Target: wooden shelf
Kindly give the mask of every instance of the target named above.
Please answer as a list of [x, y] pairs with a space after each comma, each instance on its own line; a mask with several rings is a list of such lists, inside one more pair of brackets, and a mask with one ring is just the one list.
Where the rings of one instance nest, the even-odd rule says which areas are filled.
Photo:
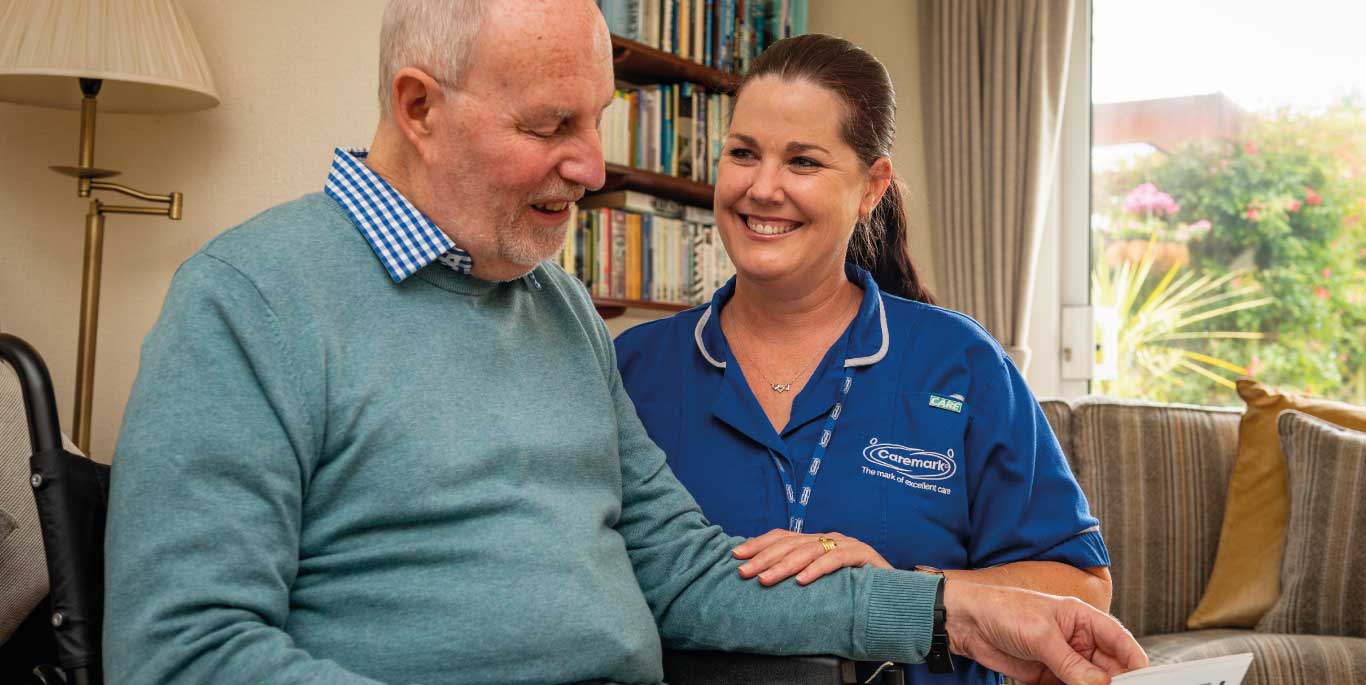
[[627, 308], [632, 308], [648, 309], [669, 312], [677, 312], [689, 309], [692, 305], [663, 302], [594, 297], [593, 302], [600, 315], [605, 319], [621, 316]]
[[[739, 83], [739, 77], [657, 49], [636, 41], [613, 35], [614, 73], [617, 80], [642, 84], [690, 82], [700, 85], [712, 92], [733, 93]], [[626, 189], [639, 191], [685, 204], [710, 209], [713, 205], [714, 189], [712, 185], [617, 164], [608, 163], [606, 167], [606, 181], [602, 192]], [[600, 315], [605, 319], [620, 316], [628, 309], [644, 309], [670, 313], [687, 310], [691, 305], [650, 301], [594, 297], [593, 302]]]
[[708, 184], [668, 175], [661, 174], [623, 165], [608, 163], [606, 167], [606, 180], [602, 192], [624, 189], [635, 190], [710, 210], [713, 205], [714, 186]]
[[614, 71], [618, 79], [634, 82], [653, 83], [693, 82], [716, 92], [733, 93], [739, 82], [739, 75], [721, 71], [629, 39], [614, 35], [611, 37], [614, 53]]

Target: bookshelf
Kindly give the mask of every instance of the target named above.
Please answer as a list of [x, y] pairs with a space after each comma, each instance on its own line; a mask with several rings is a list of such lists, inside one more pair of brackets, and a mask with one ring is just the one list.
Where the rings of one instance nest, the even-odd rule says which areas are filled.
[[593, 302], [600, 315], [605, 319], [612, 318], [623, 315], [628, 308], [651, 310], [673, 313], [689, 309], [692, 305], [665, 302], [594, 297]]
[[607, 180], [601, 192], [624, 189], [641, 191], [659, 197], [675, 200], [681, 203], [706, 208], [711, 208], [714, 189], [712, 185], [668, 175], [656, 173], [622, 165], [608, 163], [606, 167]]
[[[739, 82], [739, 77], [614, 34], [611, 38], [613, 48], [614, 72], [618, 80], [636, 84], [692, 82], [715, 92], [733, 93]], [[711, 208], [714, 187], [709, 184], [618, 164], [606, 164], [606, 184], [599, 192], [633, 190], [703, 208]], [[593, 301], [600, 315], [605, 319], [620, 316], [628, 309], [640, 309], [672, 313], [685, 310], [692, 305], [653, 301], [594, 297]]]
[[688, 81], [702, 85], [712, 91], [733, 93], [739, 82], [739, 75], [724, 72], [629, 39], [614, 35], [611, 39], [614, 53], [614, 71], [618, 79], [635, 83], [658, 82], [668, 83]]

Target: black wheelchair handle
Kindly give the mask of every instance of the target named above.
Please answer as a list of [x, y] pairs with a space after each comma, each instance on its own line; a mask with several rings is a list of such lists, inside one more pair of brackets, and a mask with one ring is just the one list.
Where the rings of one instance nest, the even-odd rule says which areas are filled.
[[0, 356], [15, 369], [24, 396], [31, 447], [34, 453], [60, 449], [62, 445], [60, 436], [59, 421], [50, 375], [41, 357], [33, 347], [23, 340], [10, 334], [0, 333]]

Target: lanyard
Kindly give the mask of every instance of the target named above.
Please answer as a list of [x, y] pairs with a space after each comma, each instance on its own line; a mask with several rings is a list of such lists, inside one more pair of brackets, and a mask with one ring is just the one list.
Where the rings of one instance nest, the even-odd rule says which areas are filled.
[[853, 367], [848, 367], [840, 386], [839, 398], [827, 418], [821, 435], [813, 451], [810, 466], [807, 470], [800, 494], [795, 493], [792, 479], [788, 469], [782, 464], [783, 460], [770, 449], [770, 455], [774, 462], [783, 482], [789, 511], [789, 530], [798, 533], [802, 532], [808, 504], [813, 487], [828, 445], [833, 436], [834, 427], [841, 413], [843, 404], [846, 399], [852, 385]]

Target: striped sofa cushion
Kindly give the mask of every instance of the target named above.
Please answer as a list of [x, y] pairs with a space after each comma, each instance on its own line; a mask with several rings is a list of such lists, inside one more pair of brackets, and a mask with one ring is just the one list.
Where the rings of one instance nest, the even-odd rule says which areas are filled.
[[1050, 399], [1040, 400], [1040, 406], [1046, 418], [1062, 447], [1070, 466], [1075, 474], [1076, 465], [1071, 455], [1072, 413], [1071, 405], [1064, 400]]
[[1248, 630], [1224, 629], [1193, 631], [1174, 634], [1148, 636], [1139, 640], [1154, 665], [1166, 664], [1250, 652], [1255, 656], [1242, 685], [1366, 685], [1366, 639], [1358, 638], [1254, 633]]
[[1289, 513], [1280, 578], [1282, 590], [1278, 601], [1256, 626], [1259, 632], [1294, 633], [1366, 637], [1366, 433], [1350, 431], [1298, 411], [1285, 411], [1277, 419], [1277, 429], [1286, 459], [1289, 494]]
[[1235, 455], [1240, 410], [1156, 404], [1086, 397], [1073, 405], [1070, 417], [1071, 444], [1063, 446], [1111, 551], [1113, 587], [1112, 611], [1136, 636], [1180, 632], [1202, 594], [1214, 560], [1223, 515], [1228, 481]]

